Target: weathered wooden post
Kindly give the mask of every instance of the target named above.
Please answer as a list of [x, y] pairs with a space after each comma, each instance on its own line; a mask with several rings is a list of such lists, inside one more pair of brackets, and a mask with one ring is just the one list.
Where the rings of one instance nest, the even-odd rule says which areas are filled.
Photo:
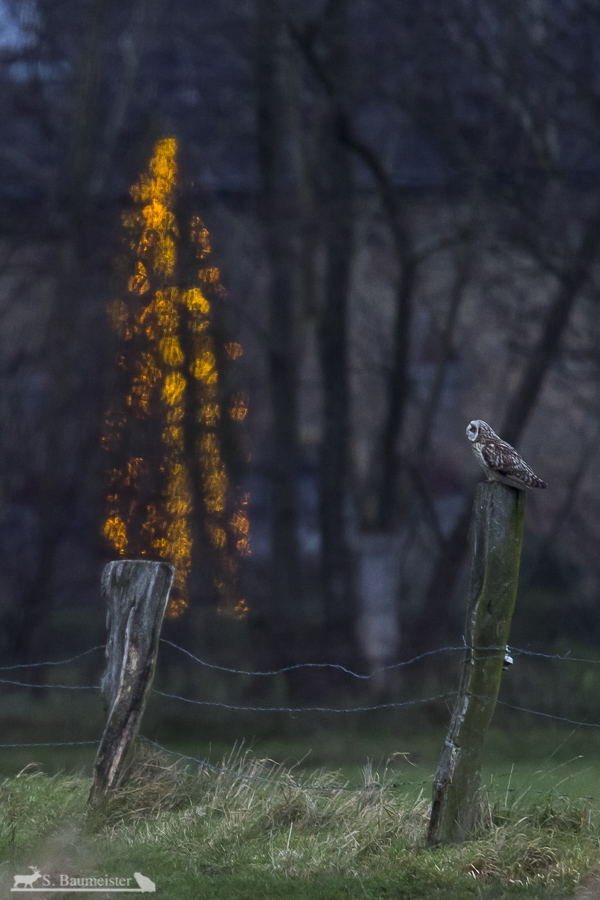
[[175, 571], [171, 565], [161, 562], [122, 560], [109, 563], [104, 569], [102, 577], [102, 593], [108, 603], [107, 624], [109, 632], [106, 650], [107, 664], [101, 687], [108, 714], [107, 721], [95, 761], [92, 785], [87, 803], [91, 803], [120, 785], [136, 739], [147, 698], [153, 679], [161, 627]]
[[495, 707], [499, 691], [504, 659], [517, 592], [525, 507], [525, 492], [497, 482], [478, 484], [470, 532], [471, 570], [466, 627], [467, 649], [454, 711], [433, 785], [433, 803], [427, 838], [429, 845], [467, 840], [478, 825], [480, 809], [478, 794], [484, 741]]

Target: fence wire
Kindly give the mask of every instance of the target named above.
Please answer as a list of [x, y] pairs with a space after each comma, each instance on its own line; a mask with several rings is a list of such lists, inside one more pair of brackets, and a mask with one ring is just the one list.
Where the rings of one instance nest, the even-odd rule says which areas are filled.
[[[469, 647], [463, 635], [462, 644], [447, 646], [427, 651], [406, 660], [380, 667], [367, 674], [355, 672], [337, 663], [301, 663], [268, 671], [236, 669], [208, 662], [173, 642], [163, 638], [160, 643], [168, 645], [203, 667], [241, 676], [276, 676], [300, 669], [330, 669], [340, 671], [354, 678], [365, 680], [372, 679], [383, 672], [405, 667], [439, 654], [470, 650], [474, 653], [495, 651], [502, 655], [508, 652], [514, 655], [557, 661], [596, 665], [600, 664], [600, 659], [572, 656], [570, 652], [562, 653], [547, 653], [509, 645], [503, 646]], [[321, 713], [340, 714], [361, 713], [387, 709], [409, 708], [430, 703], [445, 701], [457, 696], [458, 691], [443, 692], [429, 697], [348, 707], [310, 706], [291, 707], [285, 706], [263, 706], [226, 703], [214, 700], [195, 699], [156, 689], [152, 693], [164, 698], [198, 706], [222, 709], [236, 712], [265, 713], [286, 713], [290, 715], [305, 713]], [[516, 711], [581, 728], [600, 728], [600, 723], [574, 719], [517, 705], [498, 699], [498, 704]], [[5, 672], [28, 668], [67, 665], [100, 650], [105, 650], [105, 645], [96, 645], [69, 658], [11, 665], [0, 667], [0, 671]], [[57, 683], [41, 684], [11, 679], [0, 678], [0, 683], [23, 688], [71, 690], [76, 691], [100, 691], [100, 685], [78, 685]], [[0, 748], [50, 747], [96, 745], [100, 741], [63, 741], [59, 742], [16, 743], [0, 744]], [[221, 770], [204, 761], [189, 757], [191, 761]]]
[[501, 654], [508, 652], [515, 655], [543, 658], [551, 660], [565, 661], [600, 665], [600, 658], [596, 659], [571, 656], [569, 651], [565, 654], [550, 654], [539, 651], [535, 651], [510, 645], [470, 646], [463, 636], [463, 643], [459, 645], [451, 645], [427, 651], [406, 660], [378, 667], [366, 674], [356, 672], [340, 664], [334, 663], [300, 663], [267, 671], [238, 669], [209, 662], [195, 655], [185, 648], [167, 639], [161, 638], [162, 643], [175, 649], [205, 668], [243, 676], [262, 677], [272, 677], [301, 669], [331, 669], [340, 671], [356, 679], [367, 680], [375, 678], [380, 674], [384, 672], [409, 666], [427, 658], [444, 653], [453, 652], [464, 652], [468, 649], [472, 652], [486, 652], [495, 651]]
[[100, 685], [88, 685], [84, 686], [78, 685], [68, 685], [53, 683], [45, 684], [33, 683], [29, 683], [6, 679], [0, 679], [0, 684], [7, 684], [22, 687], [45, 689], [52, 689], [54, 688], [70, 690], [100, 690]]
[[[451, 645], [426, 651], [408, 659], [378, 667], [367, 673], [358, 673], [338, 663], [322, 662], [299, 663], [272, 670], [256, 670], [238, 669], [209, 662], [197, 656], [185, 648], [165, 638], [161, 638], [160, 642], [175, 649], [202, 666], [210, 669], [243, 676], [264, 677], [273, 677], [292, 671], [303, 669], [330, 669], [340, 671], [356, 679], [365, 680], [373, 679], [383, 672], [406, 667], [430, 657], [449, 652], [483, 652], [496, 651], [500, 653], [510, 652], [517, 655], [596, 665], [600, 665], [600, 658], [577, 657], [571, 655], [570, 650], [563, 654], [552, 654], [509, 645], [470, 646], [464, 637], [460, 645]], [[95, 652], [106, 649], [106, 644], [96, 645], [73, 656], [62, 660], [48, 660], [0, 666], [0, 673], [18, 669], [67, 665]], [[19, 682], [8, 682], [4, 683], [22, 684]]]
[[98, 650], [106, 650], [106, 645], [105, 644], [92, 647], [74, 656], [67, 659], [55, 661], [49, 661], [17, 664], [8, 666], [0, 666], [0, 671], [7, 671], [24, 668], [46, 667], [53, 666], [64, 665], [75, 661]]
[[457, 695], [457, 691], [443, 693], [435, 696], [405, 701], [389, 702], [367, 706], [332, 708], [319, 706], [301, 707], [273, 707], [238, 705], [227, 704], [216, 701], [197, 700], [153, 689], [154, 693], [166, 698], [182, 701], [186, 703], [203, 706], [218, 707], [230, 710], [250, 712], [283, 712], [294, 714], [309, 712], [340, 713], [353, 713], [412, 706], [447, 699]]
[[88, 740], [84, 741], [49, 742], [19, 743], [4, 743], [0, 744], [0, 748], [22, 748], [45, 747], [60, 747], [73, 746], [94, 745], [98, 746], [100, 744], [100, 740]]
[[[161, 639], [161, 643], [168, 645], [181, 652], [204, 667], [233, 674], [245, 676], [277, 676], [292, 671], [303, 669], [331, 669], [340, 671], [352, 677], [363, 680], [369, 680], [386, 671], [407, 666], [437, 654], [453, 651], [464, 650], [465, 646], [450, 646], [424, 652], [408, 660], [379, 667], [366, 674], [357, 673], [337, 663], [300, 663], [273, 670], [262, 671], [237, 669], [210, 663], [196, 656], [184, 648], [166, 639]], [[494, 647], [490, 649], [505, 651], [505, 648]]]
[[[579, 727], [590, 728], [600, 728], [600, 723], [588, 722], [573, 720], [569, 718], [527, 708], [512, 704], [498, 699], [497, 703], [508, 708], [525, 713], [550, 719]], [[479, 698], [481, 695], [473, 695]], [[481, 699], [490, 699], [486, 698], [481, 697]]]
[[157, 742], [147, 738], [140, 738], [143, 742], [179, 759], [197, 764], [204, 769], [240, 780], [267, 784], [272, 787], [293, 788], [307, 791], [324, 792], [349, 791], [353, 792], [370, 791], [384, 788], [395, 788], [407, 786], [418, 786], [431, 785], [433, 781], [433, 776], [428, 779], [416, 782], [412, 781], [399, 782], [395, 780], [391, 782], [365, 781], [353, 785], [347, 782], [337, 784], [317, 785], [306, 782], [300, 782], [288, 774], [286, 779], [265, 776], [253, 775], [213, 764], [201, 759], [166, 748]]

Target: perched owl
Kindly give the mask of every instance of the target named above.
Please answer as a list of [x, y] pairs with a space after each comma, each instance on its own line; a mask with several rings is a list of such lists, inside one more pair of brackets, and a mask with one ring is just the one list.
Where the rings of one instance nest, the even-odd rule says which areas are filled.
[[466, 432], [466, 436], [473, 444], [472, 448], [479, 463], [486, 473], [488, 481], [499, 481], [521, 490], [533, 488], [546, 488], [547, 484], [535, 475], [533, 471], [524, 461], [513, 447], [498, 436], [487, 423], [481, 420], [474, 420], [469, 423]]

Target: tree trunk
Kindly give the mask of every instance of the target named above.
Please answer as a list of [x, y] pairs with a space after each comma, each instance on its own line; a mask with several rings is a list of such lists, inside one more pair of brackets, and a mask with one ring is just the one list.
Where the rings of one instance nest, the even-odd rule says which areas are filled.
[[[397, 505], [400, 464], [397, 447], [401, 437], [409, 391], [409, 353], [411, 334], [413, 295], [419, 263], [411, 233], [406, 219], [402, 196], [377, 152], [359, 136], [353, 126], [346, 88], [350, 67], [346, 59], [338, 69], [322, 59], [315, 47], [314, 35], [307, 29], [305, 33], [294, 27], [292, 32], [308, 63], [327, 94], [334, 114], [339, 141], [358, 157], [371, 173], [379, 189], [382, 205], [388, 217], [399, 269], [391, 369], [386, 386], [386, 410], [380, 436], [375, 445], [371, 469], [372, 475], [367, 490], [367, 510], [363, 517], [369, 528], [388, 531], [392, 526]], [[347, 12], [344, 0], [328, 6], [328, 25], [336, 23], [333, 29], [340, 40], [344, 29], [337, 26], [337, 17], [341, 23]]]
[[[76, 338], [84, 301], [99, 288], [89, 269], [98, 264], [92, 231], [94, 225], [89, 204], [88, 182], [95, 150], [95, 134], [98, 124], [98, 99], [101, 76], [101, 42], [106, 0], [91, 0], [85, 13], [75, 90], [71, 128], [66, 130], [63, 164], [52, 187], [54, 203], [66, 197], [64, 206], [50, 206], [49, 216], [60, 235], [53, 276], [52, 292], [43, 316], [45, 367], [43, 404], [31, 438], [35, 445], [34, 465], [30, 469], [31, 482], [24, 497], [15, 496], [17, 510], [28, 506], [36, 524], [35, 546], [24, 591], [19, 596], [17, 608], [3, 619], [3, 628], [10, 633], [15, 656], [25, 663], [44, 656], [48, 630], [48, 615], [52, 607], [53, 580], [57, 555], [73, 524], [90, 464], [98, 451], [101, 426], [101, 398], [99, 394], [91, 400], [85, 389], [80, 350]], [[36, 667], [31, 678], [41, 685], [45, 682], [46, 667]], [[96, 346], [91, 338], [85, 352], [93, 359]]]
[[501, 434], [503, 439], [513, 444], [517, 442], [536, 404], [547, 373], [557, 354], [560, 340], [568, 323], [573, 308], [582, 290], [590, 276], [591, 267], [595, 260], [600, 246], [600, 221], [595, 221], [588, 225], [571, 268], [563, 277], [555, 298], [549, 310], [541, 337], [530, 356], [519, 383], [505, 416]]
[[[324, 608], [325, 640], [329, 656], [340, 663], [357, 657], [356, 621], [357, 610], [354, 581], [348, 545], [350, 406], [348, 374], [348, 335], [349, 301], [354, 243], [354, 189], [351, 157], [341, 140], [343, 127], [337, 109], [333, 107], [326, 141], [324, 175], [326, 184], [325, 199], [329, 213], [325, 238], [325, 265], [324, 298], [318, 330], [319, 350], [323, 389], [323, 411], [320, 456], [320, 490], [321, 566]], [[348, 1], [339, 0], [326, 18], [323, 39], [325, 43], [329, 76], [341, 94], [346, 91], [350, 74], [348, 55]]]
[[303, 203], [303, 170], [300, 145], [301, 131], [298, 116], [298, 93], [295, 81], [293, 51], [281, 0], [257, 0], [258, 40], [257, 64], [259, 161], [262, 181], [261, 202], [270, 276], [268, 295], [269, 330], [268, 363], [272, 417], [272, 558], [274, 615], [266, 614], [273, 628], [275, 621], [283, 633], [274, 638], [280, 652], [289, 639], [291, 625], [301, 617], [302, 587], [298, 533], [299, 515], [298, 492], [299, 442], [298, 409], [297, 319], [301, 302], [302, 284], [300, 253], [300, 233]]
[[420, 434], [416, 447], [415, 462], [423, 464], [427, 456], [433, 428], [439, 408], [452, 354], [454, 336], [460, 308], [462, 304], [472, 271], [475, 253], [475, 247], [472, 233], [465, 236], [467, 244], [464, 248], [457, 248], [457, 268], [450, 293], [449, 303], [441, 336], [440, 357], [436, 370], [431, 391], [426, 404], [422, 419]]
[[400, 270], [396, 301], [392, 363], [386, 386], [386, 398], [384, 420], [377, 454], [373, 463], [373, 469], [377, 474], [375, 529], [383, 531], [392, 531], [398, 510], [398, 488], [401, 464], [398, 445], [402, 434], [409, 392], [409, 358], [413, 295], [417, 272], [417, 261], [412, 253], [408, 252], [403, 240], [396, 238], [397, 254]]

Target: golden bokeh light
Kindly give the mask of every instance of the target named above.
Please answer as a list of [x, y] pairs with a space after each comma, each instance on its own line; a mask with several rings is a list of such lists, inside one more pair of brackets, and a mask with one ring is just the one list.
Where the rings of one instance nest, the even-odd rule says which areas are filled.
[[[103, 536], [118, 554], [167, 560], [177, 568], [168, 615], [179, 616], [189, 603], [188, 582], [192, 568], [195, 523], [201, 520], [213, 557], [214, 581], [221, 611], [242, 618], [249, 611], [245, 600], [238, 598], [238, 559], [251, 553], [246, 495], [236, 505], [221, 447], [220, 423], [222, 419], [217, 348], [211, 325], [211, 297], [224, 297], [218, 268], [210, 264], [210, 234], [197, 215], [185, 229], [178, 223], [174, 206], [178, 194], [177, 141], [172, 137], [157, 142], [149, 168], [131, 189], [132, 208], [123, 215], [129, 270], [126, 296], [112, 300], [107, 309], [109, 324], [122, 344], [116, 355], [125, 391], [107, 412], [103, 445], [118, 461], [108, 470], [107, 507]], [[193, 250], [198, 265], [196, 283], [183, 286], [178, 266], [178, 249], [184, 239]], [[239, 393], [227, 401], [226, 413], [234, 420], [243, 420], [247, 411], [247, 396]], [[223, 346], [225, 357], [233, 361], [242, 355], [242, 345], [230, 341]]]
[[232, 419], [237, 420], [242, 420], [246, 417], [248, 405], [248, 398], [246, 394], [238, 393], [233, 398], [229, 413]]

